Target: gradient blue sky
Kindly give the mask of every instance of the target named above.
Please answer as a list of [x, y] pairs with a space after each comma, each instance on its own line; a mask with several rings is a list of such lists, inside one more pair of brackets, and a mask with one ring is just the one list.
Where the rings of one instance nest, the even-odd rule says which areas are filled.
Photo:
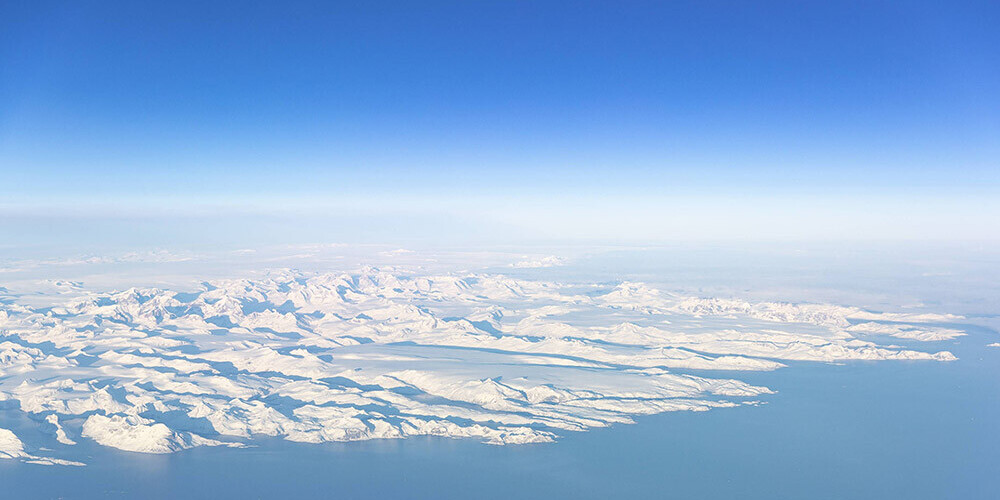
[[[1000, 5], [996, 2], [745, 2], [61, 2], [0, 0], [0, 215], [23, 230], [38, 218], [209, 215], [307, 214], [311, 217], [422, 217], [426, 228], [503, 227], [512, 234], [643, 239], [753, 237], [1000, 238]], [[463, 220], [459, 225], [437, 224], [437, 220]]]

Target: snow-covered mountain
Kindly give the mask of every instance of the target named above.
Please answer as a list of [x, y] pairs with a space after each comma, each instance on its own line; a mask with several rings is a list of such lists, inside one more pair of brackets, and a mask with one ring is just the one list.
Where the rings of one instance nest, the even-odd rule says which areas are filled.
[[[262, 435], [313, 443], [427, 435], [475, 438], [491, 444], [546, 443], [566, 432], [630, 422], [634, 416], [680, 410], [698, 411], [754, 403], [773, 391], [738, 380], [740, 371], [780, 369], [786, 361], [914, 360], [947, 361], [955, 359], [948, 351], [928, 352], [875, 343], [874, 334], [932, 341], [962, 335], [961, 331], [924, 324], [957, 320], [951, 315], [874, 313], [851, 307], [815, 304], [753, 303], [740, 300], [686, 297], [662, 293], [642, 283], [570, 285], [479, 274], [426, 275], [416, 271], [365, 268], [349, 274], [309, 274], [292, 271], [273, 272], [263, 279], [206, 282], [195, 292], [136, 287], [113, 293], [92, 293], [76, 282], [69, 293], [50, 294], [48, 305], [27, 304], [11, 293], [0, 305], [0, 407], [28, 413], [49, 434], [57, 451], [82, 439], [133, 452], [166, 453], [196, 446], [241, 446]], [[70, 463], [28, 454], [15, 433], [0, 428], [0, 457], [48, 463]]]

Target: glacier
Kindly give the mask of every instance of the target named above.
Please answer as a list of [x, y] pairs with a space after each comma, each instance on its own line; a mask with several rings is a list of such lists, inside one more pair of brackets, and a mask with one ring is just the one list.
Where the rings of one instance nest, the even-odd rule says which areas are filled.
[[[492, 273], [428, 272], [419, 266], [397, 266], [328, 273], [280, 269], [252, 278], [207, 280], [192, 289], [140, 287], [98, 292], [77, 281], [51, 282], [59, 293], [23, 294], [0, 290], [0, 408], [26, 413], [51, 440], [51, 453], [67, 453], [80, 439], [134, 453], [169, 453], [199, 446], [244, 447], [263, 436], [312, 443], [433, 436], [476, 439], [494, 445], [555, 442], [564, 433], [633, 422], [636, 416], [672, 411], [698, 411], [765, 403], [774, 390], [740, 381], [739, 373], [785, 369], [791, 362], [915, 361], [944, 362], [956, 359], [950, 352], [892, 345], [885, 337], [932, 343], [964, 335], [964, 331], [939, 326], [962, 318], [951, 314], [874, 312], [855, 307], [810, 303], [755, 302], [731, 298], [696, 297], [660, 291], [642, 282], [588, 283], [533, 280]], [[75, 461], [30, 454], [14, 432], [0, 428], [0, 458], [53, 465], [80, 465]], [[524, 261], [511, 267], [558, 266], [559, 260]]]

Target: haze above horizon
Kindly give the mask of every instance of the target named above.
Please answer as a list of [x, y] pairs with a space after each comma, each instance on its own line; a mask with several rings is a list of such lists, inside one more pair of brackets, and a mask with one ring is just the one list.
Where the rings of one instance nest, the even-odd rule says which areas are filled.
[[459, 232], [584, 238], [678, 239], [727, 238], [997, 239], [990, 229], [1000, 213], [1000, 140], [1000, 7], [990, 2], [917, 2], [753, 3], [710, 1], [691, 4], [558, 2], [425, 2], [419, 4], [298, 2], [266, 4], [3, 2], [0, 30], [0, 228], [29, 242], [73, 216], [96, 228], [82, 237], [102, 238], [124, 227], [119, 219], [181, 216], [203, 221], [217, 216], [370, 221], [352, 226], [362, 235], [372, 227], [411, 230], [412, 223], [433, 235]]

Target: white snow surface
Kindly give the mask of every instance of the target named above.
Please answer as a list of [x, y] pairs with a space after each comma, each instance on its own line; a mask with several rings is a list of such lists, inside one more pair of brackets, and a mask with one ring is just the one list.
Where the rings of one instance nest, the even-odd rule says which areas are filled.
[[526, 258], [511, 265], [511, 267], [518, 268], [541, 268], [554, 267], [564, 265], [565, 261], [563, 258], [556, 256], [543, 256], [545, 257], [531, 258], [526, 257]]
[[[681, 410], [697, 411], [755, 403], [773, 391], [738, 380], [740, 371], [780, 369], [787, 361], [842, 362], [854, 360], [954, 360], [953, 354], [877, 344], [865, 336], [886, 335], [926, 341], [948, 340], [964, 332], [927, 324], [954, 321], [953, 315], [875, 313], [852, 307], [817, 304], [755, 303], [734, 299], [684, 297], [658, 291], [642, 283], [568, 284], [515, 279], [495, 274], [423, 274], [417, 268], [364, 268], [356, 272], [321, 274], [277, 270], [262, 278], [204, 282], [198, 290], [134, 288], [108, 293], [93, 292], [77, 282], [28, 303], [13, 294], [0, 304], [0, 406], [29, 413], [62, 449], [75, 443], [70, 435], [129, 452], [167, 453], [197, 446], [239, 445], [261, 435], [314, 443], [428, 435], [474, 438], [493, 445], [550, 442], [565, 432], [632, 422], [634, 416]], [[30, 455], [14, 433], [0, 428], [0, 458], [60, 462]]]
[[963, 331], [957, 329], [929, 326], [925, 326], [890, 324], [871, 322], [866, 322], [853, 325], [846, 330], [864, 334], [883, 335], [887, 335], [899, 338], [909, 339], [923, 341], [936, 341], [951, 340], [958, 337], [966, 335]]
[[6, 429], [0, 428], [0, 458], [16, 458], [24, 456], [24, 449], [23, 444], [17, 436], [11, 431]]
[[163, 423], [158, 423], [132, 414], [107, 416], [95, 414], [88, 417], [83, 425], [82, 436], [91, 438], [100, 444], [128, 451], [157, 454], [168, 453], [197, 446], [206, 445], [212, 446], [226, 444], [189, 433], [178, 433], [173, 431]]
[[11, 431], [0, 427], [0, 459], [18, 459], [30, 463], [41, 465], [54, 465], [83, 466], [83, 463], [67, 460], [33, 455], [26, 452], [24, 445], [20, 439]]
[[43, 428], [53, 435], [59, 443], [66, 445], [73, 445], [77, 443], [69, 438], [59, 421], [57, 414], [48, 414], [45, 419], [45, 424]]

